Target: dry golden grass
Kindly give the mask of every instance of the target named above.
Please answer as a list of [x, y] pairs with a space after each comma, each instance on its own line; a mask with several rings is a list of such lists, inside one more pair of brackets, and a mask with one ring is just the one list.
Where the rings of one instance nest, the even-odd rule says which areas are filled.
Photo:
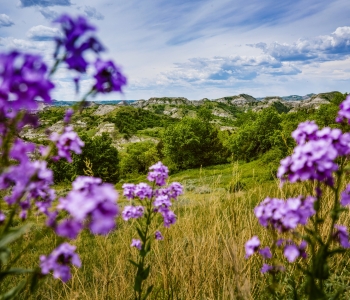
[[[268, 299], [266, 295], [267, 276], [259, 273], [262, 261], [257, 257], [245, 260], [244, 243], [254, 235], [258, 235], [263, 245], [268, 245], [271, 240], [265, 228], [261, 227], [253, 214], [253, 207], [267, 196], [280, 198], [306, 194], [310, 186], [304, 185], [285, 185], [282, 190], [277, 183], [256, 184], [255, 187], [243, 192], [231, 193], [220, 188], [220, 174], [208, 184], [207, 180], [197, 185], [205, 184], [209, 193], [186, 192], [175, 204], [174, 209], [178, 216], [177, 224], [168, 229], [161, 229], [166, 240], [153, 243], [153, 250], [148, 259], [152, 267], [151, 275], [146, 284], [154, 284], [154, 291], [149, 299], [204, 299], [208, 300], [245, 299]], [[105, 237], [95, 237], [85, 232], [75, 241], [83, 263], [82, 269], [74, 270], [72, 280], [66, 284], [48, 277], [32, 299], [97, 299], [133, 299], [133, 287], [134, 268], [127, 259], [136, 258], [137, 250], [130, 248], [131, 239], [136, 237], [132, 223], [119, 221], [117, 230]], [[21, 266], [30, 267], [37, 264], [39, 253], [49, 253], [55, 243], [53, 234], [46, 234], [40, 243], [31, 249], [29, 254], [20, 262]], [[345, 282], [350, 281], [349, 255], [343, 255], [341, 260], [338, 256], [331, 264], [332, 282], [340, 281]], [[283, 281], [297, 280], [301, 278], [294, 265], [289, 270], [294, 270], [297, 277], [291, 277], [288, 269]], [[340, 223], [350, 225], [349, 214], [345, 212]], [[331, 203], [331, 195], [328, 190], [324, 200], [326, 205]], [[328, 231], [329, 223], [325, 223], [323, 232]], [[288, 290], [287, 283], [282, 289]], [[287, 262], [279, 257], [284, 264]], [[344, 293], [344, 297], [350, 296]]]

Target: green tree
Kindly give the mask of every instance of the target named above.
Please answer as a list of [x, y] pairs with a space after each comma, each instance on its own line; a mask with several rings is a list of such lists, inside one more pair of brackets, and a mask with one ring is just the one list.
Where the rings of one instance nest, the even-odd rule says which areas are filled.
[[163, 153], [168, 161], [169, 159], [177, 169], [185, 169], [221, 163], [226, 161], [228, 154], [222, 142], [219, 138], [218, 129], [210, 123], [202, 121], [198, 118], [183, 118], [180, 122], [168, 127], [165, 131], [162, 139], [163, 147]]

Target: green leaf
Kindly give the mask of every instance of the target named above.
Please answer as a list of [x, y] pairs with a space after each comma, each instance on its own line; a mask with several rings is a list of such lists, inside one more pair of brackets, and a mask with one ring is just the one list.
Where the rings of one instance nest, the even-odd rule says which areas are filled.
[[139, 264], [130, 259], [129, 258], [129, 262], [134, 265], [134, 266], [138, 268], [139, 266]]
[[31, 226], [31, 224], [28, 224], [14, 230], [12, 230], [4, 235], [0, 238], [0, 248], [3, 248], [20, 238], [20, 237], [28, 231]]
[[0, 249], [0, 261], [4, 264], [6, 264], [8, 261], [10, 254], [10, 250], [7, 248], [2, 248], [4, 249]]
[[150, 271], [150, 264], [147, 268], [142, 271], [141, 275], [143, 280], [146, 280], [148, 278]]
[[141, 229], [138, 227], [136, 227], [137, 232], [142, 241], [145, 239], [145, 236]]
[[18, 285], [10, 290], [4, 294], [0, 295], [0, 300], [8, 300], [15, 299], [15, 298], [24, 288], [26, 284], [26, 280], [22, 280]]
[[152, 285], [148, 287], [145, 295], [143, 298], [143, 300], [146, 300], [148, 296], [149, 296], [152, 291], [154, 286]]

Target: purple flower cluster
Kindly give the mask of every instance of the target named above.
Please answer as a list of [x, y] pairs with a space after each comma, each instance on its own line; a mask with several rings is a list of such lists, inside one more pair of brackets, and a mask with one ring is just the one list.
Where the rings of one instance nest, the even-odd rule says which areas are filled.
[[341, 205], [345, 206], [350, 205], [350, 184], [348, 185], [347, 185], [345, 189], [341, 194], [341, 202], [340, 200]]
[[337, 115], [336, 121], [340, 123], [344, 121], [345, 119], [350, 125], [350, 95], [348, 95], [344, 101], [340, 104], [339, 108], [340, 108]]
[[333, 185], [333, 172], [338, 170], [338, 166], [334, 160], [340, 156], [349, 155], [350, 153], [350, 133], [342, 133], [340, 129], [333, 129], [326, 127], [321, 130], [319, 130], [317, 125], [313, 122], [308, 121], [303, 123], [300, 123], [298, 127], [292, 134], [297, 143], [292, 155], [287, 157], [281, 161], [277, 176], [283, 180], [287, 179], [291, 182], [310, 180], [314, 180], [323, 181], [329, 185]]
[[81, 267], [81, 261], [79, 257], [75, 252], [76, 246], [71, 245], [67, 243], [63, 243], [55, 249], [53, 251], [50, 255], [46, 256], [40, 256], [40, 265], [42, 274], [49, 274], [52, 270], [54, 278], [60, 278], [63, 282], [67, 282], [71, 278], [70, 265], [74, 265], [77, 267]]
[[132, 239], [132, 242], [130, 246], [133, 247], [137, 248], [139, 250], [143, 249], [142, 248], [142, 244], [140, 240], [138, 239]]
[[270, 226], [282, 232], [294, 229], [300, 224], [305, 225], [310, 217], [316, 213], [313, 207], [316, 198], [308, 197], [304, 199], [301, 196], [296, 198], [290, 198], [285, 201], [280, 199], [272, 198], [267, 198], [259, 205], [254, 209], [255, 216], [257, 217], [261, 225], [265, 227]]
[[93, 26], [87, 22], [86, 18], [79, 16], [75, 19], [70, 17], [69, 15], [64, 14], [53, 22], [60, 24], [64, 35], [61, 37], [57, 37], [55, 38], [57, 46], [55, 57], [56, 59], [61, 49], [64, 51], [63, 59], [67, 64], [69, 69], [75, 70], [79, 72], [86, 72], [87, 67], [89, 63], [88, 63], [84, 57], [85, 51], [91, 50], [96, 53], [103, 51], [104, 49], [100, 42], [93, 36], [89, 36], [87, 32], [92, 32], [96, 30], [94, 26]]
[[169, 171], [167, 167], [160, 162], [159, 162], [154, 165], [150, 167], [150, 171], [151, 170], [148, 174], [147, 178], [150, 182], [154, 182], [159, 186], [163, 186], [166, 184], [166, 180], [168, 177], [168, 173]]
[[[152, 201], [153, 208], [151, 212], [147, 213], [160, 213], [163, 218], [163, 223], [164, 227], [169, 227], [176, 222], [176, 215], [170, 208], [172, 205], [172, 200], [176, 200], [183, 192], [183, 188], [179, 182], [172, 182], [169, 186], [156, 189], [153, 190], [147, 183], [131, 184], [128, 183], [123, 185], [123, 194], [128, 200], [138, 199], [142, 204], [142, 201]], [[156, 186], [164, 186], [168, 177], [168, 168], [159, 162], [151, 167], [147, 177], [149, 181], [154, 182]], [[124, 220], [127, 221], [132, 218], [136, 219], [142, 217], [145, 212], [145, 208], [141, 206], [126, 205], [124, 208], [122, 215]], [[163, 237], [159, 231], [156, 231], [155, 236], [155, 240], [162, 240]]]
[[13, 118], [20, 109], [29, 110], [33, 110], [37, 108], [38, 104], [36, 100], [42, 100], [47, 103], [51, 102], [50, 91], [54, 88], [54, 84], [47, 78], [47, 67], [40, 56], [28, 54], [23, 54], [16, 51], [11, 51], [13, 52], [0, 54], [0, 110], [7, 117]]
[[74, 129], [70, 126], [66, 127], [65, 127], [64, 131], [60, 136], [57, 132], [52, 133], [50, 137], [51, 141], [55, 142], [57, 149], [58, 153], [57, 157], [54, 157], [54, 159], [64, 158], [68, 160], [66, 161], [72, 162], [70, 151], [72, 151], [77, 154], [81, 154], [82, 150], [81, 149], [84, 145], [84, 143], [79, 137], [77, 133], [72, 130]]
[[19, 139], [17, 139], [13, 145], [10, 152], [10, 157], [18, 161], [18, 165], [13, 165], [3, 171], [3, 172], [0, 176], [0, 189], [7, 189], [11, 188], [11, 193], [3, 198], [10, 205], [18, 203], [22, 211], [20, 214], [24, 219], [30, 207], [33, 199], [40, 212], [47, 214], [48, 210], [51, 206], [52, 202], [55, 198], [55, 191], [50, 187], [53, 183], [53, 172], [49, 169], [47, 169], [47, 163], [44, 161], [30, 161], [27, 155], [35, 150], [35, 146], [30, 143], [26, 143]]
[[337, 229], [334, 235], [335, 238], [339, 241], [340, 245], [344, 248], [350, 248], [349, 237], [348, 231], [346, 226], [340, 225], [336, 225], [335, 228]]
[[294, 262], [298, 257], [306, 258], [307, 256], [305, 249], [306, 249], [307, 245], [306, 241], [302, 241], [300, 245], [298, 246], [292, 242], [288, 241], [290, 242], [284, 247], [284, 255], [290, 263]]
[[73, 183], [73, 187], [72, 189], [65, 198], [60, 198], [59, 201], [58, 209], [64, 210], [68, 212], [71, 218], [65, 220], [58, 225], [49, 220], [56, 228], [57, 234], [70, 238], [75, 238], [83, 227], [87, 226], [93, 234], [106, 234], [115, 228], [115, 218], [117, 215], [119, 210], [116, 202], [118, 195], [112, 184], [102, 183], [102, 180], [99, 178], [80, 176]]
[[113, 91], [122, 92], [122, 86], [126, 85], [127, 81], [126, 77], [120, 72], [119, 68], [115, 66], [115, 64], [111, 61], [102, 61], [101, 59], [97, 59], [95, 63], [96, 73], [94, 77], [96, 81], [94, 88], [97, 92], [108, 93]]

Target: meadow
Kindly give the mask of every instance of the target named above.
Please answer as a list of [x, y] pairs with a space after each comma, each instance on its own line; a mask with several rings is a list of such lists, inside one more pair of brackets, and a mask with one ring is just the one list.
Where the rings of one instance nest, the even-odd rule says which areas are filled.
[[[246, 261], [244, 243], [256, 233], [265, 243], [270, 239], [253, 214], [253, 208], [267, 196], [282, 198], [303, 194], [311, 187], [307, 184], [287, 184], [281, 189], [278, 181], [269, 179], [270, 173], [260, 161], [249, 163], [236, 163], [184, 171], [170, 177], [168, 181], [178, 181], [183, 183], [185, 192], [175, 204], [174, 210], [178, 217], [176, 225], [163, 231], [165, 239], [153, 244], [153, 251], [148, 258], [152, 266], [148, 284], [154, 284], [155, 288], [149, 299], [269, 299], [270, 295], [267, 290], [267, 275], [260, 273], [261, 259], [257, 257]], [[119, 219], [117, 229], [105, 236], [94, 236], [85, 229], [73, 243], [77, 246], [82, 262], [82, 267], [73, 271], [72, 279], [67, 284], [47, 276], [35, 294], [31, 295], [24, 294], [17, 299], [134, 299], [132, 282], [136, 272], [127, 260], [137, 256], [137, 250], [129, 247], [130, 241], [134, 234], [133, 224]], [[59, 243], [57, 236], [42, 226], [43, 221], [33, 216], [28, 219], [33, 225], [32, 231], [26, 235], [24, 241], [14, 246], [25, 250], [26, 254], [17, 264], [28, 269], [37, 266], [39, 254], [49, 252], [53, 244]], [[347, 285], [350, 279], [349, 254], [344, 254], [341, 260], [333, 259], [331, 265], [332, 275], [329, 285], [329, 290], [338, 288], [340, 284]], [[290, 265], [282, 276], [284, 299], [294, 299], [291, 291], [292, 284], [299, 286], [302, 282], [295, 263]], [[56, 187], [60, 195], [64, 195], [69, 189], [68, 185], [61, 184]], [[232, 186], [240, 187], [236, 182], [244, 182], [244, 189], [232, 190]], [[349, 225], [350, 219], [347, 213], [341, 223]], [[350, 291], [345, 291], [340, 299], [349, 299]], [[121, 197], [118, 202], [122, 207], [127, 201]], [[37, 239], [40, 235], [40, 242], [30, 245], [33, 239]], [[285, 258], [280, 257], [281, 261], [287, 262]], [[7, 283], [14, 284], [11, 278]]]

